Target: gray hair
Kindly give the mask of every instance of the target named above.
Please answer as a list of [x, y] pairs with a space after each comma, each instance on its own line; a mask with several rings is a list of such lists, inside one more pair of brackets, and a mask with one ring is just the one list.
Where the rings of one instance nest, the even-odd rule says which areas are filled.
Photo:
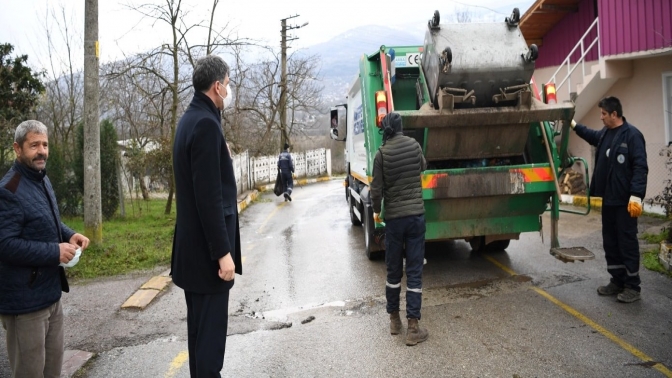
[[19, 124], [16, 129], [14, 141], [21, 147], [27, 138], [27, 134], [31, 132], [38, 134], [43, 134], [48, 136], [48, 130], [46, 126], [42, 123], [36, 120], [28, 120]]
[[223, 59], [214, 55], [208, 55], [196, 61], [192, 77], [192, 83], [196, 91], [205, 92], [208, 90], [215, 81], [223, 81], [229, 73], [229, 67]]

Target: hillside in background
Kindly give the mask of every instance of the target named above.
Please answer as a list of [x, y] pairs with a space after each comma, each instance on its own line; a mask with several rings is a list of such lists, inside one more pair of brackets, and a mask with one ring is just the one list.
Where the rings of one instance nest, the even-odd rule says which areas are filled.
[[360, 57], [365, 54], [370, 55], [377, 52], [382, 45], [423, 45], [424, 30], [413, 30], [409, 31], [389, 27], [369, 25], [356, 28], [348, 31], [326, 42], [311, 47], [302, 51], [304, 54], [320, 56], [321, 68], [320, 76], [323, 81], [325, 100], [343, 101], [348, 86], [358, 73]]

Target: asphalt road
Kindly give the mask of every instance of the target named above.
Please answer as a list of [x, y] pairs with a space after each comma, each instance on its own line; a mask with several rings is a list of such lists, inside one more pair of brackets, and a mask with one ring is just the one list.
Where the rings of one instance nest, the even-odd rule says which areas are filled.
[[[565, 264], [548, 255], [550, 219], [544, 214], [544, 243], [539, 233], [524, 234], [505, 251], [493, 253], [472, 253], [467, 242], [455, 241], [428, 245], [424, 273], [422, 324], [431, 332], [429, 340], [414, 347], [405, 347], [403, 335], [389, 336], [384, 294], [385, 268], [383, 260], [369, 261], [364, 254], [362, 227], [351, 226], [340, 180], [295, 188], [292, 203], [268, 193], [241, 214], [244, 276], [238, 276], [231, 294], [229, 332], [223, 377], [331, 377], [354, 376], [381, 377], [672, 377], [672, 279], [642, 268], [643, 300], [632, 304], [617, 303], [614, 297], [599, 297], [594, 289], [608, 281], [601, 241], [599, 212], [586, 216], [561, 214], [560, 234], [562, 246], [584, 246], [596, 253], [596, 261]], [[80, 373], [80, 377], [189, 377], [186, 348], [186, 308], [182, 291], [173, 285], [144, 311], [120, 310], [120, 305], [148, 278], [166, 267], [153, 272], [77, 284], [62, 298], [67, 318], [65, 347], [98, 353]], [[7, 376], [5, 351], [0, 348], [0, 377]], [[642, 231], [661, 222], [642, 217], [639, 224]]]

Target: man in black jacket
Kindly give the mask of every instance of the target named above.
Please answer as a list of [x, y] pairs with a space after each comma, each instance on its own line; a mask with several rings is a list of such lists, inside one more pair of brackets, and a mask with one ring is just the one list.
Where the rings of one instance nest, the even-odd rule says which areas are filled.
[[599, 106], [604, 127], [600, 130], [593, 130], [572, 121], [572, 127], [577, 135], [596, 148], [593, 177], [590, 186], [590, 196], [602, 197], [602, 226], [603, 246], [607, 263], [607, 269], [612, 277], [608, 285], [597, 287], [598, 294], [606, 296], [616, 295], [619, 302], [629, 303], [639, 300], [641, 290], [639, 273], [640, 257], [637, 233], [637, 218], [642, 214], [642, 202], [646, 192], [648, 169], [644, 136], [639, 130], [627, 122], [623, 115], [621, 102], [616, 97], [606, 97], [600, 101]]
[[421, 175], [426, 168], [426, 162], [421, 148], [416, 140], [403, 135], [401, 118], [398, 113], [390, 113], [382, 119], [383, 135], [383, 143], [374, 157], [373, 180], [370, 187], [375, 221], [381, 222], [380, 214], [383, 200], [385, 208], [385, 244], [386, 248], [385, 259], [387, 270], [386, 293], [387, 311], [390, 316], [390, 332], [394, 335], [401, 333], [400, 304], [401, 281], [403, 273], [403, 258], [405, 249], [407, 282], [406, 303], [406, 314], [408, 321], [406, 344], [410, 346], [425, 341], [428, 337], [427, 330], [419, 326], [422, 297], [422, 273], [424, 261], [425, 225]]
[[184, 290], [187, 307], [187, 317], [189, 364], [191, 377], [219, 377], [223, 364], [227, 332], [229, 291], [233, 286], [235, 273], [242, 274], [241, 253], [237, 208], [237, 191], [231, 155], [222, 131], [220, 111], [224, 109], [228, 101], [229, 67], [220, 57], [209, 55], [197, 61], [192, 78], [195, 93], [190, 105], [180, 120], [175, 136], [173, 155], [173, 164], [176, 187], [177, 215], [172, 255], [171, 272], [175, 284]]
[[63, 314], [60, 300], [62, 291], [68, 292], [69, 288], [63, 267], [58, 264], [66, 264], [72, 260], [78, 248], [87, 249], [90, 239], [75, 232], [62, 223], [53, 189], [45, 170], [48, 157], [48, 129], [39, 121], [31, 120], [20, 123], [16, 129], [13, 146], [17, 159], [11, 168], [0, 181], [0, 319], [6, 331], [7, 350], [13, 377], [60, 377], [63, 357]]
[[288, 150], [290, 145], [286, 143], [284, 145], [284, 150], [279, 154], [277, 166], [280, 171], [283, 183], [283, 189], [285, 201], [292, 201], [291, 195], [293, 188], [293, 182], [294, 164], [291, 155]]

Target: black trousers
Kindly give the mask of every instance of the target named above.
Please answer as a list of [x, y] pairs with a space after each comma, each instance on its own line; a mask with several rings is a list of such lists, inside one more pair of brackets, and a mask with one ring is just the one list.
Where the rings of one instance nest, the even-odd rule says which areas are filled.
[[639, 274], [640, 257], [639, 246], [637, 235], [637, 219], [630, 216], [627, 210], [627, 206], [603, 206], [602, 211], [602, 228], [603, 244], [607, 265], [607, 270], [612, 275], [611, 282], [621, 287], [625, 287], [640, 291], [641, 280]]
[[185, 291], [187, 308], [188, 346], [190, 375], [193, 378], [208, 378], [212, 377], [221, 378], [220, 371], [222, 370], [224, 357], [228, 324], [228, 314], [229, 290], [223, 293], [215, 294], [199, 294]]
[[281, 173], [284, 187], [283, 186], [284, 192], [285, 192], [291, 195], [293, 190], [293, 179], [291, 170], [281, 169]]
[[404, 251], [406, 258], [407, 289], [406, 294], [406, 318], [421, 319], [422, 289], [422, 275], [424, 262], [426, 225], [424, 215], [418, 215], [386, 220], [385, 229], [385, 243], [386, 247], [385, 258], [387, 273], [386, 288], [387, 312], [391, 313], [400, 310], [400, 304], [401, 282], [404, 271], [403, 265]]

